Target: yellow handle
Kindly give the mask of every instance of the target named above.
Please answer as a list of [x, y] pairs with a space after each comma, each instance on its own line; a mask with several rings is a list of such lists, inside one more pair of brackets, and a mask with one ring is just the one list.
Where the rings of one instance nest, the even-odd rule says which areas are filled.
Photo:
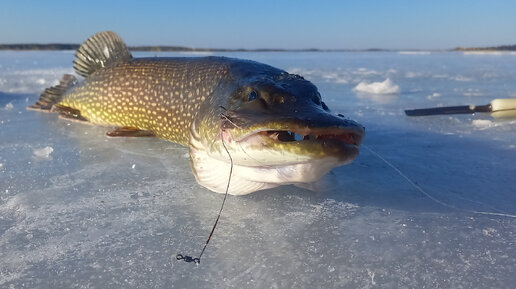
[[504, 110], [516, 110], [516, 98], [514, 99], [495, 99], [491, 101], [491, 105], [493, 113], [494, 112]]

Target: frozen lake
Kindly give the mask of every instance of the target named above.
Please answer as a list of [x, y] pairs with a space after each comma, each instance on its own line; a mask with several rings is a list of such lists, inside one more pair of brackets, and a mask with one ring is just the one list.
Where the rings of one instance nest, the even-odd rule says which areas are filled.
[[[56, 83], [63, 73], [72, 73], [73, 52], [5, 52], [0, 52], [0, 288], [514, 288], [516, 278], [516, 121], [498, 121], [485, 114], [407, 118], [403, 109], [448, 105], [487, 104], [493, 98], [516, 98], [516, 54], [468, 54], [447, 52], [289, 53], [225, 53], [226, 56], [257, 60], [304, 76], [317, 85], [325, 101], [331, 109], [363, 124], [367, 133], [360, 156], [352, 164], [333, 170], [333, 187], [319, 194], [289, 185], [240, 197], [229, 196], [222, 217], [200, 265], [176, 261], [172, 256], [177, 253], [198, 255], [216, 218], [223, 196], [211, 192], [197, 184], [190, 170], [187, 148], [158, 139], [106, 138], [104, 128], [59, 120], [56, 115], [26, 111], [43, 89]], [[373, 152], [374, 151], [417, 185], [412, 184]], [[160, 54], [160, 56], [194, 56], [190, 54]], [[135, 57], [156, 55], [152, 53], [134, 53]]]

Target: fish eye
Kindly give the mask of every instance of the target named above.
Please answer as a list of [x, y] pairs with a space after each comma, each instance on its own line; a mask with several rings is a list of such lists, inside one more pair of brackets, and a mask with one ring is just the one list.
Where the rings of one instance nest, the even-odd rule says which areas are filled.
[[250, 101], [254, 100], [258, 98], [258, 94], [255, 90], [251, 90], [248, 95], [248, 101]]

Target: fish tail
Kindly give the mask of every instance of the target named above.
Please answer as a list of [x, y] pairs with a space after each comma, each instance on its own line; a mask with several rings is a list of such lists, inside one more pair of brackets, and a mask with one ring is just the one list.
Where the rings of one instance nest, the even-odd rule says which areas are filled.
[[[96, 34], [85, 41], [76, 52], [74, 62], [73, 60], [75, 72], [80, 76], [87, 77], [99, 69], [117, 62], [132, 59], [131, 53], [125, 44], [119, 36], [113, 32], [109, 31], [105, 31]], [[73, 75], [65, 74], [58, 85], [45, 89], [35, 104], [26, 108], [30, 110], [49, 111], [60, 111], [58, 107], [54, 105], [59, 103], [65, 94], [69, 89], [77, 84], [77, 80]]]
[[50, 111], [54, 105], [60, 102], [66, 92], [72, 87], [76, 85], [77, 80], [74, 76], [69, 74], [65, 74], [61, 79], [58, 85], [47, 88], [42, 92], [39, 98], [36, 103], [26, 108], [29, 110]]

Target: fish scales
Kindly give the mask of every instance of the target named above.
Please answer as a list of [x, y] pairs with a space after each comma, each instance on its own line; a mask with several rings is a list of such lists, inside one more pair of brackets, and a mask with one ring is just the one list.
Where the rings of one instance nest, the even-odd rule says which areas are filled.
[[97, 71], [84, 80], [83, 84], [66, 93], [59, 104], [79, 110], [83, 116], [93, 123], [104, 125], [130, 127], [152, 131], [159, 137], [184, 145], [188, 145], [188, 130], [202, 103], [213, 91], [221, 80], [227, 75], [228, 65], [224, 59], [194, 58], [160, 58], [159, 60], [151, 58], [140, 58], [118, 63], [112, 66]]

